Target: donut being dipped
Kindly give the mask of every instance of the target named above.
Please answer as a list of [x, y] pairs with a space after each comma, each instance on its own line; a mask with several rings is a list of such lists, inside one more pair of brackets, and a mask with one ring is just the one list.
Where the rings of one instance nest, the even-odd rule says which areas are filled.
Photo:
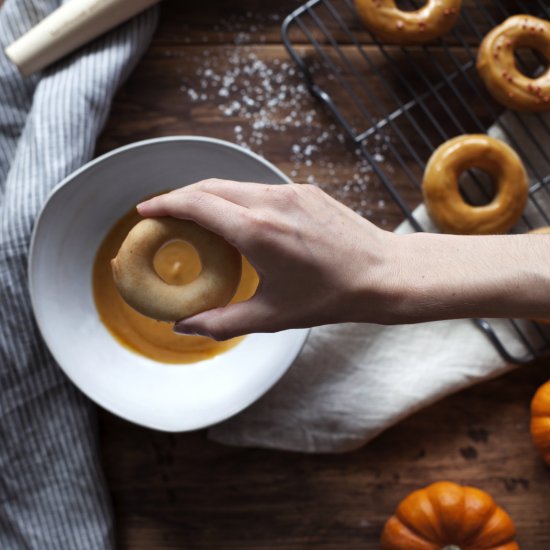
[[[517, 111], [541, 112], [550, 109], [550, 22], [546, 20], [527, 15], [517, 15], [509, 18], [489, 32], [483, 40], [478, 51], [477, 66], [478, 73], [491, 95], [503, 105]], [[537, 51], [544, 57], [548, 66], [544, 72], [535, 78], [530, 78], [517, 69], [515, 53], [518, 48], [529, 48]]]
[[[461, 135], [444, 143], [432, 154], [424, 172], [422, 187], [425, 203], [430, 216], [441, 231], [456, 234], [492, 234], [505, 233], [515, 225], [523, 213], [528, 197], [528, 179], [523, 163], [511, 147], [499, 140], [483, 134]], [[488, 204], [481, 206], [474, 206], [467, 203], [460, 193], [459, 180], [461, 173], [472, 168], [480, 169], [490, 176], [496, 188], [496, 194]]]
[[412, 11], [405, 11], [398, 8], [395, 0], [354, 0], [359, 15], [368, 29], [382, 40], [397, 44], [418, 44], [428, 42], [450, 31], [455, 24], [459, 15], [462, 0], [428, 0], [422, 8]]
[[[162, 321], [173, 322], [207, 310], [227, 305], [236, 292], [241, 276], [242, 262], [240, 253], [222, 238], [191, 221], [165, 217], [144, 219], [133, 227], [122, 244], [116, 256], [111, 262], [115, 284], [123, 299], [133, 308], [144, 315]], [[154, 259], [156, 254], [164, 245], [173, 240], [182, 240], [191, 244], [196, 250], [201, 262], [202, 270], [196, 279], [184, 285], [170, 285], [159, 276], [154, 267]]]

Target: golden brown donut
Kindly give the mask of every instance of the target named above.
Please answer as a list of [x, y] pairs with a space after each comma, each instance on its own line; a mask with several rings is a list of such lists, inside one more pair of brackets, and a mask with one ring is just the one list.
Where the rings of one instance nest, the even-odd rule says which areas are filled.
[[529, 231], [530, 234], [550, 234], [550, 226], [545, 226]]
[[477, 65], [478, 72], [492, 96], [503, 105], [517, 111], [542, 111], [550, 109], [550, 66], [542, 74], [536, 78], [530, 78], [517, 69], [514, 53], [518, 48], [530, 48], [539, 52], [546, 60], [547, 65], [550, 65], [550, 22], [542, 19], [527, 15], [517, 15], [509, 18], [486, 35], [481, 44], [478, 52]]
[[356, 8], [365, 25], [370, 30], [377, 36], [383, 40], [399, 44], [414, 44], [428, 42], [448, 32], [454, 25], [459, 15], [462, 0], [428, 0], [422, 8], [414, 11], [403, 11], [398, 8], [395, 0], [355, 0]]
[[[236, 249], [219, 236], [190, 221], [167, 218], [146, 218], [133, 227], [122, 244], [115, 259], [111, 261], [115, 283], [121, 295], [128, 304], [142, 314], [161, 321], [176, 321], [206, 310], [226, 305], [234, 295], [241, 277], [241, 255]], [[153, 263], [155, 255], [162, 246], [173, 240], [183, 240], [189, 242], [196, 250], [201, 260], [202, 270], [196, 279], [186, 285], [168, 285], [155, 271]]]
[[[528, 194], [528, 180], [523, 164], [515, 152], [503, 142], [483, 134], [473, 134], [456, 137], [442, 144], [432, 155], [426, 167], [422, 184], [423, 193], [426, 206], [433, 220], [442, 232], [464, 234], [489, 234], [506, 232], [517, 222], [524, 210]], [[477, 168], [486, 172], [493, 180], [496, 190], [495, 196], [489, 204], [481, 206], [473, 206], [465, 202], [459, 191], [459, 178], [462, 172], [471, 168]]]

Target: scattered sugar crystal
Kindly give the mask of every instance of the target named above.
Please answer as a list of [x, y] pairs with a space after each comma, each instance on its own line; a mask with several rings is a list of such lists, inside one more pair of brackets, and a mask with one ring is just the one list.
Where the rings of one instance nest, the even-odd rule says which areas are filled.
[[[372, 169], [359, 151], [350, 150], [349, 143], [341, 128], [311, 96], [294, 64], [286, 58], [264, 59], [250, 43], [258, 41], [258, 35], [262, 35], [267, 25], [280, 20], [278, 14], [264, 15], [248, 12], [220, 20], [216, 26], [216, 32], [233, 34], [235, 46], [228, 49], [217, 46], [204, 46], [202, 53], [191, 57], [196, 66], [195, 74], [183, 74], [180, 88], [187, 102], [216, 105], [221, 116], [238, 120], [241, 124], [233, 126], [232, 136], [236, 143], [259, 154], [270, 155], [267, 144], [271, 138], [278, 138], [278, 143], [286, 143], [281, 137], [289, 136], [288, 143], [287, 165], [283, 167], [293, 180], [319, 185], [337, 198], [351, 205], [362, 215], [371, 216], [373, 200], [379, 210], [387, 205], [375, 195], [370, 197]], [[384, 153], [387, 149], [387, 138], [376, 133], [368, 146], [375, 162], [385, 163]]]

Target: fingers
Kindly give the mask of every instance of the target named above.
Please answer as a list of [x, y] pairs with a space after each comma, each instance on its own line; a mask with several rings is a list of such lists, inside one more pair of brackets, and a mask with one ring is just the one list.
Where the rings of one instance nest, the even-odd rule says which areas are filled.
[[[202, 192], [212, 194], [245, 208], [279, 206], [283, 205], [287, 202], [292, 190], [300, 185], [294, 184], [272, 185], [260, 183], [243, 182], [217, 179], [207, 179], [175, 190], [167, 194], [170, 197], [175, 197], [181, 195], [185, 195], [191, 192]], [[154, 204], [157, 197], [145, 202]]]
[[247, 301], [235, 303], [225, 307], [209, 310], [180, 321], [175, 324], [174, 329], [175, 333], [206, 336], [218, 340], [224, 340], [256, 332], [270, 332], [268, 325], [269, 317], [266, 313], [265, 308], [259, 300], [253, 298]]
[[216, 195], [241, 206], [248, 208], [268, 202], [276, 186], [258, 183], [242, 182], [217, 179], [208, 179], [196, 183], [181, 189], [180, 192], [186, 192], [186, 190], [198, 190]]
[[186, 193], [170, 193], [158, 196], [142, 203], [137, 206], [138, 212], [145, 217], [154, 217], [169, 216], [181, 219], [191, 220], [205, 228], [223, 237], [229, 242], [236, 245], [242, 230], [242, 225], [247, 213], [247, 209], [215, 195], [198, 191], [190, 191]]
[[[215, 179], [208, 179], [153, 198], [143, 202], [137, 206], [138, 212], [145, 217], [171, 216], [176, 218], [193, 220], [200, 225], [222, 236], [229, 242], [238, 247], [239, 236], [245, 237], [246, 233], [243, 229], [254, 219], [253, 210], [266, 212], [287, 211], [296, 203], [300, 194], [297, 190], [304, 191], [308, 187], [297, 184], [273, 185], [239, 182]], [[269, 212], [267, 217], [273, 216]]]

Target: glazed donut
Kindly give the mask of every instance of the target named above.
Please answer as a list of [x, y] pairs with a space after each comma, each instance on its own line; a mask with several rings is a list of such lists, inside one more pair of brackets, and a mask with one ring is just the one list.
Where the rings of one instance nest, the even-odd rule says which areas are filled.
[[546, 69], [543, 74], [536, 78], [530, 78], [519, 71], [516, 65], [514, 53], [518, 48], [530, 48], [536, 50], [546, 59], [546, 63], [550, 65], [550, 22], [542, 19], [527, 15], [517, 15], [509, 18], [486, 35], [479, 48], [477, 60], [477, 69], [480, 76], [491, 95], [502, 104], [514, 110], [523, 111], [542, 111], [550, 109], [550, 68]]
[[550, 226], [545, 226], [529, 231], [530, 234], [550, 234]]
[[398, 8], [395, 0], [355, 0], [356, 8], [366, 27], [381, 39], [392, 43], [403, 44], [416, 44], [430, 41], [448, 32], [454, 25], [458, 17], [462, 0], [428, 0], [425, 6], [415, 11], [403, 11]]
[[[483, 134], [460, 136], [445, 142], [433, 153], [425, 169], [422, 185], [424, 198], [428, 212], [441, 231], [449, 233], [464, 234], [482, 234], [503, 233], [509, 230], [519, 219], [525, 207], [528, 194], [528, 180], [523, 164], [515, 152], [505, 143]], [[470, 168], [477, 168], [484, 171], [492, 178], [496, 188], [496, 194], [490, 203], [482, 206], [473, 206], [465, 202], [460, 193], [459, 180], [461, 173]]]
[[[214, 234], [191, 221], [167, 218], [148, 218], [141, 221], [133, 227], [122, 244], [115, 258], [111, 262], [115, 284], [124, 300], [132, 307], [144, 315], [162, 321], [174, 321], [185, 318], [205, 310], [226, 305], [236, 292], [241, 276], [241, 254], [219, 236]], [[183, 240], [189, 242], [196, 250], [201, 260], [202, 270], [196, 279], [186, 285], [170, 285], [163, 281], [155, 270], [153, 263], [155, 255], [162, 246], [173, 240]]]

